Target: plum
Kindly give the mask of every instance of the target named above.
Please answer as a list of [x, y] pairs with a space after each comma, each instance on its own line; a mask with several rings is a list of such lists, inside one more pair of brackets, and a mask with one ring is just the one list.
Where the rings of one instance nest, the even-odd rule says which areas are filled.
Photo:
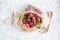
[[36, 17], [32, 17], [32, 22], [36, 21]]
[[30, 12], [29, 11], [29, 16], [33, 17], [34, 15], [34, 13]]
[[37, 19], [40, 23], [40, 17], [36, 17], [36, 21]]
[[27, 18], [29, 19], [26, 19], [26, 22], [29, 23], [31, 22], [31, 19]]
[[30, 27], [31, 29], [34, 25], [32, 21], [29, 25], [30, 25]]
[[27, 23], [25, 23], [25, 26], [28, 28], [31, 26]]

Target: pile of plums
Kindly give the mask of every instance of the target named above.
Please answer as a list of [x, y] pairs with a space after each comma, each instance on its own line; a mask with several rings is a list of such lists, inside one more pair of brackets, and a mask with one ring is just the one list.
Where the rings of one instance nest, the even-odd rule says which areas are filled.
[[27, 12], [29, 13], [24, 14], [23, 21], [22, 19], [23, 25], [24, 23], [26, 27], [31, 28], [35, 26], [40, 23], [42, 23], [42, 18], [37, 15], [37, 14], [31, 12]]

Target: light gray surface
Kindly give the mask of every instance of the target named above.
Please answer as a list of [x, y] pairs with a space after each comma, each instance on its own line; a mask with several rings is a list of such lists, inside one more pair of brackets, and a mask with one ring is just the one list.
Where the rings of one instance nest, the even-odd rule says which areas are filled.
[[[60, 12], [58, 11], [59, 9], [58, 4], [58, 0], [36, 0], [38, 1], [34, 0], [26, 0], [28, 1], [22, 0], [1, 0], [0, 3], [0, 13], [1, 11], [0, 16], [0, 40], [60, 40], [59, 37], [60, 39], [60, 13], [59, 15]], [[16, 12], [17, 12], [17, 11], [20, 7], [20, 10], [22, 6], [26, 4], [31, 4], [39, 8], [45, 12], [47, 12], [49, 9], [51, 11], [52, 10], [54, 14], [51, 22], [51, 26], [48, 32], [44, 34], [42, 34], [38, 32], [29, 33], [25, 33], [21, 32], [18, 28], [14, 27], [15, 26], [5, 25], [3, 22], [3, 20], [7, 18], [5, 17], [8, 17], [13, 11]]]

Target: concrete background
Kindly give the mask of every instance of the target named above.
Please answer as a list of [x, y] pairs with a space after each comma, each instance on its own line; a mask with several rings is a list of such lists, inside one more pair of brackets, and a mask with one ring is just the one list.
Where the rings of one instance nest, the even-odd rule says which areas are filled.
[[[0, 0], [0, 40], [60, 40], [60, 14], [59, 9], [60, 11], [60, 5], [59, 7], [60, 3], [59, 5], [59, 0]], [[27, 4], [31, 4], [39, 8], [45, 12], [49, 11], [53, 11], [54, 15], [53, 13], [53, 17], [51, 22], [51, 26], [48, 32], [44, 34], [42, 34], [39, 32], [26, 33], [22, 32], [16, 27], [4, 24], [3, 22], [12, 12], [16, 12], [20, 9], [25, 5]]]

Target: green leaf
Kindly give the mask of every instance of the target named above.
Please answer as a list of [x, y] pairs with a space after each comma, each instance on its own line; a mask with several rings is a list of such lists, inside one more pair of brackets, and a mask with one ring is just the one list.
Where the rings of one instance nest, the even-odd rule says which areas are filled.
[[40, 26], [38, 24], [37, 28], [40, 29]]
[[28, 18], [31, 18], [31, 16], [28, 16]]
[[36, 24], [36, 21], [34, 21], [34, 24]]
[[36, 24], [39, 24], [39, 21], [37, 19]]
[[21, 13], [20, 12], [19, 16], [22, 20], [23, 18], [23, 14]]
[[24, 23], [26, 20], [27, 19], [23, 19]]
[[35, 20], [37, 21], [34, 21], [34, 24], [39, 24], [39, 21]]

